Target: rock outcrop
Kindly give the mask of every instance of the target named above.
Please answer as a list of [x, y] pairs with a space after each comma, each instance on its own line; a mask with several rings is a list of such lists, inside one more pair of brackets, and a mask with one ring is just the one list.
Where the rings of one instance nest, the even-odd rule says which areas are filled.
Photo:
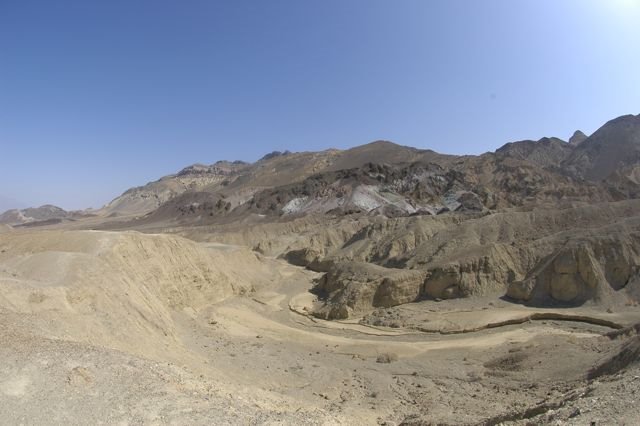
[[[574, 305], [580, 305], [589, 301], [600, 302], [609, 302], [618, 295], [625, 303], [627, 298], [634, 299], [637, 285], [640, 280], [640, 254], [638, 250], [640, 242], [640, 235], [637, 231], [629, 234], [581, 239], [572, 242], [543, 260], [525, 280], [512, 283], [507, 290], [506, 296], [535, 305], [543, 306], [555, 303]], [[622, 290], [628, 290], [621, 295], [617, 294]]]
[[[323, 258], [319, 253], [302, 251], [296, 254], [309, 254], [307, 267], [327, 272], [316, 289], [323, 297], [324, 305], [316, 309], [321, 317], [342, 318], [361, 315], [381, 306], [391, 306], [421, 299], [445, 299], [500, 294], [520, 302], [542, 306], [553, 304], [577, 305], [591, 303], [606, 305], [632, 302], [638, 295], [637, 287], [640, 244], [640, 201], [634, 200], [595, 206], [579, 206], [559, 211], [539, 210], [532, 212], [513, 212], [471, 217], [452, 222], [454, 217], [416, 217], [381, 220], [365, 226], [341, 246], [329, 249]], [[409, 272], [411, 276], [402, 276], [401, 271]]]
[[320, 280], [314, 291], [322, 297], [325, 303], [322, 307], [314, 312], [316, 316], [327, 319], [344, 319], [370, 311], [374, 307], [389, 307], [418, 300], [421, 296], [422, 286], [426, 275], [425, 271], [414, 271], [386, 268], [371, 264], [356, 262], [340, 262], [332, 265], [330, 269]]
[[40, 222], [58, 220], [64, 219], [72, 216], [72, 214], [59, 207], [51, 205], [44, 205], [36, 208], [17, 209], [9, 210], [1, 214], [0, 215], [0, 224], [15, 225], [19, 225]]
[[563, 168], [576, 175], [592, 181], [600, 181], [607, 178], [619, 169], [638, 164], [640, 160], [640, 115], [626, 115], [609, 121], [580, 144], [563, 163]]
[[568, 141], [570, 145], [574, 146], [578, 146], [588, 138], [587, 134], [586, 136], [582, 131], [576, 130]]
[[562, 140], [557, 138], [543, 138], [537, 141], [528, 140], [509, 143], [500, 148], [495, 152], [498, 157], [507, 157], [527, 162], [542, 167], [558, 166], [561, 162], [571, 154], [573, 147]]

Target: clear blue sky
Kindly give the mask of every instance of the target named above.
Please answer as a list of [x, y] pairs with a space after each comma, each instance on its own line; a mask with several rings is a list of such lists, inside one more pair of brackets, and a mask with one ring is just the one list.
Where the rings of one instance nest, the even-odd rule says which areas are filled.
[[577, 127], [589, 133], [614, 116], [640, 112], [640, 0], [467, 0], [268, 0], [241, 1], [109, 0], [0, 0], [0, 207], [53, 203], [69, 209], [98, 207], [132, 186], [143, 184], [196, 162], [211, 163], [221, 159], [253, 161], [271, 150], [322, 150], [330, 147], [345, 148], [380, 139], [448, 153], [479, 153], [494, 149], [509, 141], [555, 135], [566, 139]]

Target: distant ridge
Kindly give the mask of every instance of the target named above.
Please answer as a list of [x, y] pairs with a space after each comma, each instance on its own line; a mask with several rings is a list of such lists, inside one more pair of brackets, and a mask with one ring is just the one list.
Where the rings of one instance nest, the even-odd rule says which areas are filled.
[[59, 207], [52, 205], [44, 205], [36, 208], [16, 209], [9, 210], [1, 214], [0, 215], [0, 224], [15, 225], [19, 225], [27, 223], [43, 221], [55, 219], [61, 219], [69, 217], [70, 213]]
[[[350, 212], [387, 215], [432, 214], [471, 205], [490, 209], [564, 200], [596, 202], [640, 196], [640, 115], [625, 115], [609, 121], [589, 137], [577, 129], [567, 142], [555, 136], [507, 143], [494, 152], [480, 155], [447, 155], [381, 140], [344, 150], [332, 149], [316, 152], [272, 151], [253, 163], [238, 161], [218, 161], [212, 164], [195, 164], [142, 186], [131, 188], [94, 213], [114, 217], [143, 217], [175, 199], [154, 217], [168, 219], [173, 215], [182, 220], [215, 221], [227, 215], [246, 214], [277, 215], [317, 213], [346, 214]], [[71, 214], [57, 207], [48, 205], [34, 209], [10, 210], [0, 215], [0, 223], [18, 225], [35, 222], [70, 219]]]

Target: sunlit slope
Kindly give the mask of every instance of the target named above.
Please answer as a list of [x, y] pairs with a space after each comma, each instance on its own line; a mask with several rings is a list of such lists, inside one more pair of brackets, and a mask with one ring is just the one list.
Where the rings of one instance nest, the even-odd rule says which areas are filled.
[[245, 293], [273, 279], [273, 273], [255, 255], [246, 249], [210, 250], [183, 238], [164, 235], [146, 235], [135, 232], [117, 233], [86, 231], [52, 231], [48, 232], [13, 232], [0, 235], [0, 310], [32, 316], [34, 323], [44, 336], [93, 343], [140, 354], [159, 355], [169, 346], [177, 344], [171, 312], [182, 311], [193, 312], [236, 294]]

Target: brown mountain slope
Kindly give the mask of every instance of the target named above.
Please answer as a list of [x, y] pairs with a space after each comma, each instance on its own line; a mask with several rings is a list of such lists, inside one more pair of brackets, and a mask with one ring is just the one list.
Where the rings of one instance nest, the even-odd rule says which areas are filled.
[[103, 208], [103, 214], [134, 215], [143, 215], [157, 208], [164, 203], [185, 192], [218, 192], [229, 198], [233, 207], [246, 202], [257, 192], [266, 188], [271, 188], [299, 182], [317, 173], [361, 167], [368, 162], [380, 162], [384, 164], [398, 164], [419, 161], [436, 161], [441, 164], [451, 161], [457, 157], [438, 154], [432, 151], [405, 147], [387, 141], [379, 141], [343, 151], [334, 149], [318, 152], [280, 153], [276, 152], [265, 156], [260, 160], [251, 164], [240, 162], [219, 162], [210, 166], [196, 165], [188, 167], [176, 174], [167, 176], [143, 186], [130, 189], [112, 201]]
[[578, 146], [588, 138], [589, 137], [580, 130], [576, 130], [569, 140], [569, 144], [573, 146]]
[[[618, 200], [635, 196], [640, 185], [640, 121], [639, 116], [624, 116], [609, 122], [582, 143], [568, 143], [556, 138], [508, 143], [495, 152], [477, 156], [453, 156], [399, 145], [386, 141], [378, 141], [343, 151], [334, 149], [318, 152], [274, 152], [251, 164], [239, 162], [219, 162], [209, 166], [195, 165], [142, 187], [131, 189], [104, 207], [102, 214], [145, 215], [183, 193], [192, 192], [216, 194], [230, 205], [220, 214], [247, 212], [279, 216], [294, 213], [358, 212], [365, 213], [378, 212], [394, 215], [421, 212], [436, 213], [445, 209], [456, 209], [463, 194], [472, 193], [486, 208], [500, 208], [549, 202]], [[586, 183], [584, 179], [595, 182], [609, 176], [609, 181], [604, 184]], [[190, 203], [198, 203], [197, 196], [189, 196]]]
[[562, 140], [557, 138], [543, 138], [538, 141], [531, 141], [531, 140], [509, 143], [498, 149], [496, 154], [530, 162], [541, 167], [557, 167], [566, 158], [572, 153], [574, 147]]
[[[273, 218], [315, 213], [346, 214], [382, 214], [388, 216], [405, 216], [415, 214], [436, 214], [447, 211], [492, 209], [560, 202], [587, 201], [595, 202], [620, 199], [605, 187], [562, 173], [558, 166], [574, 148], [558, 139], [545, 138], [538, 142], [526, 141], [508, 144], [497, 151], [479, 156], [450, 156], [403, 147], [386, 142], [379, 142], [345, 151], [325, 151], [317, 153], [294, 153], [272, 156], [226, 174], [200, 169], [197, 174], [190, 171], [162, 179], [156, 183], [129, 191], [109, 206], [139, 206], [132, 196], [160, 206], [169, 202], [173, 207], [161, 208], [162, 214], [150, 215], [158, 219], [171, 220], [171, 209], [177, 221], [190, 220], [192, 224], [215, 223], [229, 216], [237, 218], [247, 214], [266, 215]], [[205, 205], [213, 198], [225, 200], [223, 209], [214, 209], [203, 215], [183, 215], [190, 205]], [[148, 191], [161, 185], [165, 188], [161, 197]], [[376, 157], [378, 161], [361, 164], [364, 160]], [[338, 169], [342, 165], [358, 165], [352, 168]], [[148, 211], [150, 205], [146, 205], [138, 214]], [[180, 185], [180, 191], [168, 189]], [[192, 195], [179, 198], [184, 192]]]
[[63, 219], [71, 216], [72, 214], [56, 206], [50, 205], [44, 205], [36, 208], [16, 209], [6, 211], [0, 215], [0, 224], [17, 225], [28, 223], [59, 219]]
[[563, 166], [571, 173], [589, 180], [598, 181], [608, 178], [617, 171], [638, 165], [640, 161], [640, 115], [625, 115], [609, 121], [588, 138], [582, 142], [564, 162]]

